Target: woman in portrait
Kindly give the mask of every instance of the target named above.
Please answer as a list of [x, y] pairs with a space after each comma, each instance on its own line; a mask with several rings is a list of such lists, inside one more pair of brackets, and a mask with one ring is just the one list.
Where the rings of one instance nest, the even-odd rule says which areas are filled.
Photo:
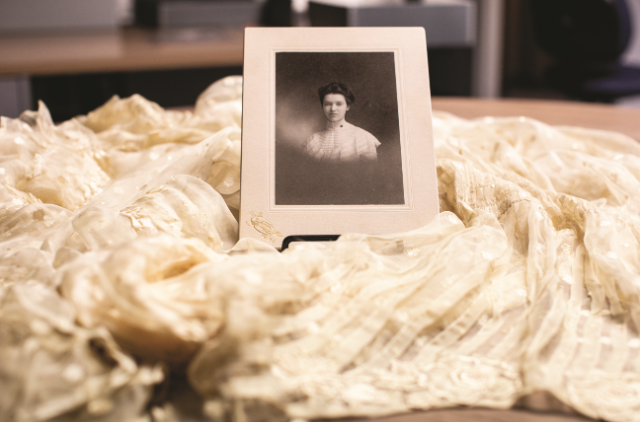
[[375, 185], [374, 181], [377, 159], [377, 148], [382, 144], [371, 133], [346, 121], [346, 114], [355, 101], [354, 95], [344, 83], [333, 82], [319, 88], [318, 93], [325, 119], [325, 128], [314, 133], [302, 143], [302, 150], [307, 159], [306, 170], [313, 180], [308, 180], [314, 194], [321, 203], [330, 204], [368, 204], [373, 203], [371, 199], [375, 194]]
[[309, 156], [318, 161], [325, 162], [341, 163], [365, 161], [375, 161], [377, 157], [377, 147], [381, 144], [372, 134], [365, 130], [349, 123], [345, 119], [347, 112], [355, 101], [354, 95], [346, 85], [338, 82], [333, 82], [325, 86], [319, 88], [318, 93], [326, 120], [326, 125], [324, 129], [311, 135], [302, 145], [303, 151]]

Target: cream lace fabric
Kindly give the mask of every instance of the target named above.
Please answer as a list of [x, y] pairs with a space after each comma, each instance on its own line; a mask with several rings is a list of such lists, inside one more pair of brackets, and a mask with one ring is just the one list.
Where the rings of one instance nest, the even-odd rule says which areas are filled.
[[171, 408], [146, 410], [152, 385], [162, 381], [162, 367], [186, 372], [194, 389], [207, 400], [205, 411], [209, 418], [250, 421], [257, 415], [274, 420], [385, 414], [460, 405], [506, 408], [542, 391], [587, 416], [620, 422], [640, 420], [640, 145], [623, 135], [576, 128], [551, 127], [527, 118], [464, 120], [440, 112], [433, 116], [441, 213], [431, 224], [408, 233], [380, 236], [347, 234], [329, 246], [303, 245], [281, 254], [266, 244], [238, 237], [241, 83], [238, 77], [221, 80], [202, 93], [193, 112], [166, 111], [138, 96], [112, 100], [93, 112], [54, 126], [44, 105], [18, 119], [1, 118], [0, 144], [0, 421], [120, 421], [171, 420]]

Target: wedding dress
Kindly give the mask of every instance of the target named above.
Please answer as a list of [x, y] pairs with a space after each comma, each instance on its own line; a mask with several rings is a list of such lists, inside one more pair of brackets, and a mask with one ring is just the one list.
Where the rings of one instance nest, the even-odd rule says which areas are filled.
[[186, 371], [193, 388], [208, 401], [204, 410], [211, 416], [250, 420], [259, 413], [284, 420], [383, 414], [461, 405], [508, 408], [541, 391], [587, 416], [614, 421], [632, 421], [640, 419], [640, 145], [630, 138], [610, 132], [547, 125], [527, 118], [487, 118], [469, 121], [436, 111], [433, 120], [441, 213], [429, 224], [411, 232], [378, 236], [350, 233], [329, 245], [305, 244], [280, 253], [265, 243], [237, 237], [239, 198], [241, 78], [233, 77], [216, 82], [201, 95], [193, 112], [167, 111], [141, 97], [115, 98], [88, 114], [54, 126], [44, 104], [16, 119], [2, 118], [0, 129], [0, 306], [0, 419], [21, 421], [70, 420], [149, 421], [146, 407], [154, 386], [170, 371]]

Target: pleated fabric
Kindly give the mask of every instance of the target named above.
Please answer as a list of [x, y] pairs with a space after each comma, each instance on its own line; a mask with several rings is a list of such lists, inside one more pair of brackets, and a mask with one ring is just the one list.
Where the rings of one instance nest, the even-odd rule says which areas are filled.
[[240, 146], [241, 78], [219, 80], [201, 95], [193, 112], [167, 111], [141, 97], [115, 98], [87, 115], [54, 125], [44, 105], [15, 119], [1, 118], [0, 140], [0, 419], [17, 421], [84, 420], [117, 421], [172, 420], [171, 406], [147, 405], [168, 371], [185, 371], [192, 386], [207, 401], [203, 411], [211, 418], [242, 420], [278, 420], [386, 414], [461, 405], [507, 408], [516, 405], [574, 410], [592, 418], [623, 422], [640, 420], [640, 145], [621, 134], [577, 128], [553, 127], [524, 117], [465, 120], [441, 112], [433, 115], [440, 213], [431, 223], [412, 232], [377, 236], [349, 232], [330, 245], [303, 244], [280, 254], [265, 243], [238, 237]]

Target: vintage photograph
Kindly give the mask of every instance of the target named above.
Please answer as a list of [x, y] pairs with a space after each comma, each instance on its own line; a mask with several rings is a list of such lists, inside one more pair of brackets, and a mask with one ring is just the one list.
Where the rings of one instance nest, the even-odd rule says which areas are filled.
[[246, 28], [245, 33], [243, 80], [241, 175], [239, 228], [240, 236], [261, 240], [279, 248], [286, 246], [286, 239], [333, 239], [345, 233], [385, 234], [415, 229], [429, 222], [439, 212], [435, 159], [432, 134], [430, 93], [425, 28], [341, 28], [305, 27], [301, 28]]
[[394, 52], [277, 52], [275, 61], [275, 205], [405, 205], [396, 77]]

